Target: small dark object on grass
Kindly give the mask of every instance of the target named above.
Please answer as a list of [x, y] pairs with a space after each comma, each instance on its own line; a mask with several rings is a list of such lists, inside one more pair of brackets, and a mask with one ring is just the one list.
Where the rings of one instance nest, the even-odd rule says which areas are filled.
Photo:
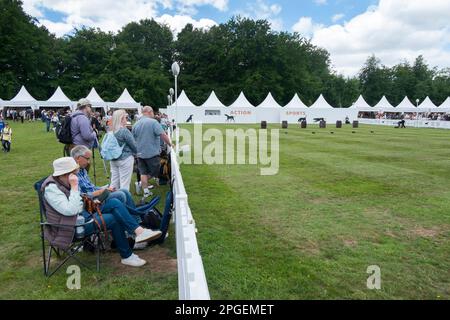
[[317, 134], [314, 132], [312, 132], [312, 134]]
[[351, 132], [354, 134], [357, 132], [353, 131]]
[[331, 132], [331, 134], [334, 134], [334, 132]]

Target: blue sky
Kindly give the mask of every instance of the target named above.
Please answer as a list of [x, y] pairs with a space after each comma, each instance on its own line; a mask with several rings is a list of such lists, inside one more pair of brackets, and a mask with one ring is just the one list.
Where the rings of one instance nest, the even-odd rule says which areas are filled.
[[239, 15], [255, 19], [267, 19], [275, 31], [298, 32], [318, 46], [325, 48], [330, 54], [334, 69], [339, 73], [350, 76], [356, 74], [369, 56], [374, 54], [386, 65], [390, 66], [405, 61], [412, 61], [419, 55], [423, 55], [430, 65], [442, 68], [450, 66], [450, 0], [301, 0], [297, 1], [283, 0], [252, 0], [248, 1], [228, 0], [23, 0], [25, 12], [35, 17], [53, 33], [59, 36], [63, 36], [82, 26], [99, 28], [103, 30], [116, 32], [129, 22], [147, 18], [152, 18], [171, 27], [175, 35], [189, 22], [198, 28], [208, 28], [219, 23], [225, 22], [235, 15]]
[[[311, 17], [319, 23], [329, 25], [333, 23], [333, 17], [337, 15], [345, 15], [343, 19], [349, 19], [366, 11], [369, 6], [377, 3], [379, 1], [369, 0], [329, 0], [324, 3], [317, 2], [313, 0], [301, 0], [299, 1], [285, 0], [273, 1], [264, 1], [268, 6], [277, 5], [281, 6], [281, 11], [278, 16], [283, 20], [283, 30], [291, 31], [292, 26], [298, 21], [300, 17], [305, 16]], [[219, 22], [223, 22], [227, 20], [234, 14], [242, 11], [249, 12], [252, 6], [258, 5], [257, 1], [246, 1], [230, 0], [229, 5], [229, 10], [225, 13], [211, 7], [206, 7], [200, 8], [196, 18], [210, 18]]]

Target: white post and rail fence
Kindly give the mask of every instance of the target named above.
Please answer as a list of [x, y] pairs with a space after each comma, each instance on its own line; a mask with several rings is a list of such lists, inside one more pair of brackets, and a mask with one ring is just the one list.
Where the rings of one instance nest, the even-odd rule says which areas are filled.
[[171, 165], [174, 199], [176, 243], [178, 271], [179, 300], [210, 300], [210, 296], [202, 259], [198, 246], [196, 225], [189, 206], [188, 199], [180, 169], [176, 152], [172, 149], [171, 154]]

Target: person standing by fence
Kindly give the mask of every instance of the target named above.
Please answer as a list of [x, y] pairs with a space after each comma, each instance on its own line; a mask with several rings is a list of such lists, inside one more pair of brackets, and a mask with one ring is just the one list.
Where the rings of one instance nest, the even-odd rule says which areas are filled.
[[142, 188], [144, 192], [144, 198], [148, 198], [151, 194], [149, 187], [149, 179], [158, 177], [160, 172], [160, 154], [161, 152], [160, 139], [163, 139], [168, 146], [172, 147], [171, 141], [168, 135], [164, 131], [160, 123], [154, 119], [154, 112], [152, 108], [148, 106], [143, 108], [142, 117], [133, 127], [132, 132], [137, 144], [138, 166], [141, 176]]

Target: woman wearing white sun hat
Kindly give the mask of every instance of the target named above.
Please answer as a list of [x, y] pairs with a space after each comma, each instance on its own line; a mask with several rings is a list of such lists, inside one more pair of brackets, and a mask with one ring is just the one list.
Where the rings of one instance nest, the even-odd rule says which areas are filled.
[[[43, 183], [41, 190], [44, 194], [44, 204], [47, 214], [48, 223], [52, 223], [71, 226], [75, 227], [78, 215], [83, 215], [87, 222], [93, 218], [83, 209], [83, 203], [82, 198], [78, 189], [78, 178], [76, 174], [79, 168], [74, 159], [70, 157], [57, 159], [53, 163], [54, 173]], [[135, 267], [140, 267], [146, 264], [146, 261], [133, 254], [128, 242], [125, 231], [112, 214], [104, 214], [103, 216], [107, 229], [111, 231], [122, 259], [122, 264]], [[62, 249], [67, 249], [70, 245], [74, 236], [75, 228], [61, 229], [63, 228], [54, 229], [47, 227], [45, 237], [52, 245]], [[98, 228], [96, 224], [91, 224], [86, 226], [84, 234], [88, 235], [94, 232], [94, 228]], [[101, 226], [102, 223], [97, 214], [95, 218]]]

